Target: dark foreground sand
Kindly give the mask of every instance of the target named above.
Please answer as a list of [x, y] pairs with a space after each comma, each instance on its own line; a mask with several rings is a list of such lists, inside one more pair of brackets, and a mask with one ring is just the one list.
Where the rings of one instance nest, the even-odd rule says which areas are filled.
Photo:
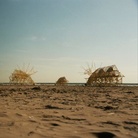
[[0, 138], [138, 138], [138, 87], [130, 87], [126, 86], [124, 87], [94, 87], [72, 86], [12, 86], [0, 86]]

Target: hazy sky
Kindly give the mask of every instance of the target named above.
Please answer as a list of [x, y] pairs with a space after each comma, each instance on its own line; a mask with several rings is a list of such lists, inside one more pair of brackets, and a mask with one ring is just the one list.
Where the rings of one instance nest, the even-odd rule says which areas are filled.
[[96, 68], [115, 64], [121, 72], [125, 75], [124, 82], [138, 82], [138, 11], [137, 0], [0, 0], [0, 82], [8, 82], [10, 75], [17, 66], [17, 65], [23, 68], [23, 63], [27, 69], [27, 66], [30, 62], [30, 68], [34, 66], [34, 70], [38, 72], [32, 76], [35, 82], [55, 82], [60, 77], [64, 76], [71, 82], [85, 82], [85, 77], [82, 72], [83, 72], [82, 66], [87, 68], [87, 62], [91, 65], [94, 61]]

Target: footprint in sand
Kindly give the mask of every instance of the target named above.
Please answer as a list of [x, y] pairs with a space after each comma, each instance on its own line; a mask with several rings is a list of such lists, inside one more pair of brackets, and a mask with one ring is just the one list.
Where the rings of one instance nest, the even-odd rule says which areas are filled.
[[96, 132], [91, 134], [95, 135], [97, 138], [116, 138], [116, 135], [112, 134], [114, 133], [106, 132]]

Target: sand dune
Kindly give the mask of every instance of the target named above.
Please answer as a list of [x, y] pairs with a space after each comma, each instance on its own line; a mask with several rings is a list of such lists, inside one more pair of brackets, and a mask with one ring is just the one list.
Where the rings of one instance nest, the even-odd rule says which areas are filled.
[[131, 87], [127, 86], [123, 87], [95, 87], [73, 86], [33, 86], [0, 86], [0, 138], [65, 138], [138, 138], [138, 87]]

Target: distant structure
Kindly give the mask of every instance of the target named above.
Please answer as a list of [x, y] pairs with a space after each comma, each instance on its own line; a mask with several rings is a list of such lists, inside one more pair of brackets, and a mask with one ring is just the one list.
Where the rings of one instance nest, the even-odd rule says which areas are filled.
[[88, 79], [91, 75], [95, 67], [95, 64], [93, 63], [92, 62], [91, 67], [88, 63], [86, 68], [82, 67], [84, 71], [83, 74], [88, 76], [89, 77], [84, 79], [88, 80]]
[[61, 77], [56, 81], [56, 85], [65, 85], [69, 82], [68, 81], [65, 77]]
[[29, 64], [28, 67], [27, 66], [26, 70], [21, 69], [19, 68], [20, 69], [15, 69], [9, 78], [10, 79], [10, 83], [21, 84], [27, 84], [34, 85], [35, 84], [31, 77], [31, 75], [32, 75], [37, 72], [33, 70], [33, 69], [32, 67], [29, 71]]
[[108, 66], [96, 69], [90, 76], [87, 81], [86, 85], [99, 86], [107, 86], [116, 85], [120, 83], [122, 83], [123, 80], [121, 79], [125, 76], [121, 74], [123, 73], [120, 73], [117, 67], [115, 66], [117, 65], [110, 65], [112, 66]]

